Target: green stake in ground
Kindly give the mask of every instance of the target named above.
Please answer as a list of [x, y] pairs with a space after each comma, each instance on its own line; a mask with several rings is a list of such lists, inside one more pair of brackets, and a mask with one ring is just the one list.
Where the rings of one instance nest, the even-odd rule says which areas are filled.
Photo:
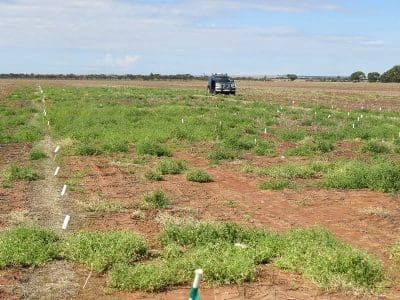
[[195, 278], [193, 282], [193, 285], [189, 292], [189, 300], [199, 300], [200, 298], [200, 294], [199, 296], [198, 290], [201, 280], [203, 274], [203, 270], [201, 269], [196, 269], [195, 272]]

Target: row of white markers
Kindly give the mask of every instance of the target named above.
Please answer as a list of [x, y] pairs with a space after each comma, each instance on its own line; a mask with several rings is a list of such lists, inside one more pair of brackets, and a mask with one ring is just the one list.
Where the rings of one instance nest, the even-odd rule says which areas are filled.
[[[65, 230], [67, 229], [70, 219], [70, 215], [66, 215], [64, 218], [63, 224], [62, 225], [62, 229]], [[64, 184], [61, 191], [60, 196], [63, 197], [65, 196], [67, 190], [67, 186], [68, 185]], [[42, 89], [39, 85], [39, 89], [41, 96], [42, 94], [42, 101], [45, 107], [45, 97]], [[55, 157], [55, 156], [58, 152], [60, 150], [60, 146], [56, 146], [56, 147], [54, 150], [54, 159]], [[61, 167], [57, 166], [54, 173], [54, 176], [57, 176], [60, 170], [60, 168]], [[43, 110], [44, 117], [47, 117], [47, 112], [45, 108]], [[50, 122], [48, 119], [47, 124], [49, 126], [50, 126]]]

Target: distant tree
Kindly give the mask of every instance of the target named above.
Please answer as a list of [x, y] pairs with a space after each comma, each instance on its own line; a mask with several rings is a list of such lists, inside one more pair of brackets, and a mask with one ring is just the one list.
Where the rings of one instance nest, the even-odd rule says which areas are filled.
[[287, 78], [291, 81], [293, 81], [297, 79], [299, 77], [295, 74], [287, 74]]
[[371, 72], [369, 73], [368, 73], [367, 77], [369, 82], [375, 82], [379, 81], [380, 77], [380, 73], [376, 72]]
[[381, 75], [380, 80], [382, 82], [395, 82], [400, 83], [400, 65], [397, 65], [385, 72]]
[[350, 78], [352, 81], [356, 81], [358, 82], [365, 79], [366, 77], [364, 72], [360, 71], [355, 71], [357, 72], [352, 73], [350, 77]]

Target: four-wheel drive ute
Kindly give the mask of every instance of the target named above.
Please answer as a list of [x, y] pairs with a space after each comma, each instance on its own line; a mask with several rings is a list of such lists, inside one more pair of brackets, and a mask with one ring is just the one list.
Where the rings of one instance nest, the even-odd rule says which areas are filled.
[[222, 93], [235, 95], [236, 91], [236, 86], [234, 80], [231, 78], [226, 74], [221, 74], [217, 73], [209, 77], [207, 87], [210, 94]]

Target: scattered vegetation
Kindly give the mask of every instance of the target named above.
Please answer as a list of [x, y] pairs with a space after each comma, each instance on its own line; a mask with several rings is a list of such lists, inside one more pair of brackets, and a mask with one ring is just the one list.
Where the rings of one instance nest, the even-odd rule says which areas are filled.
[[122, 204], [117, 202], [110, 201], [104, 200], [96, 200], [98, 201], [93, 201], [86, 205], [86, 210], [90, 212], [119, 212], [124, 208]]
[[167, 207], [169, 203], [169, 201], [166, 195], [163, 191], [159, 190], [156, 190], [156, 191], [149, 193], [144, 196], [144, 200], [147, 204], [151, 205], [151, 207], [159, 209]]
[[345, 161], [341, 161], [336, 163], [334, 168], [330, 169], [322, 178], [322, 186], [333, 188], [352, 189], [357, 189], [368, 188], [372, 190], [383, 192], [396, 192], [400, 190], [400, 162], [391, 160], [382, 158], [384, 159], [373, 159], [367, 162], [359, 160]]
[[62, 255], [67, 259], [76, 262], [82, 263], [97, 272], [102, 272], [106, 271], [116, 264], [121, 263], [129, 264], [140, 260], [147, 255], [148, 248], [147, 243], [144, 239], [135, 234], [130, 231], [107, 231], [103, 232], [81, 231], [68, 235], [63, 242], [63, 250]]
[[3, 176], [6, 181], [22, 180], [26, 180], [30, 181], [39, 179], [40, 177], [36, 172], [31, 169], [33, 168], [22, 166], [20, 166], [14, 163], [7, 167], [3, 173]]
[[396, 244], [391, 247], [390, 251], [391, 257], [396, 263], [400, 264], [400, 242], [399, 240]]
[[266, 182], [264, 182], [259, 185], [260, 189], [264, 189], [264, 190], [268, 189], [277, 190], [281, 190], [286, 188], [289, 189], [295, 189], [296, 187], [297, 186], [293, 183], [285, 179], [281, 180], [273, 180]]
[[[193, 270], [200, 266], [204, 269], [205, 279], [209, 284], [219, 285], [233, 283], [238, 284], [256, 279], [256, 265], [271, 262], [281, 268], [302, 273], [311, 279], [324, 289], [333, 290], [340, 288], [359, 290], [359, 289], [372, 290], [383, 280], [383, 272], [379, 262], [366, 253], [338, 241], [326, 230], [321, 228], [299, 229], [283, 234], [247, 228], [230, 223], [183, 223], [175, 224], [169, 223], [160, 236], [160, 241], [164, 248], [162, 256], [156, 260], [135, 265], [118, 265], [107, 275], [110, 286], [125, 290], [135, 290], [158, 291], [163, 290], [170, 286], [186, 282], [192, 275]], [[239, 243], [245, 247], [236, 247], [235, 243]]]
[[155, 169], [155, 171], [157, 171], [163, 175], [168, 174], [179, 174], [186, 170], [187, 168], [184, 162], [180, 160], [172, 159], [162, 159], [156, 164]]
[[157, 142], [146, 140], [143, 141], [139, 143], [138, 143], [136, 147], [138, 154], [144, 155], [165, 156], [171, 156], [171, 151], [166, 148], [161, 144]]
[[22, 266], [20, 267], [38, 266], [48, 261], [57, 257], [59, 252], [58, 243], [58, 238], [54, 233], [47, 229], [34, 225], [29, 226], [21, 225], [16, 227], [9, 229], [0, 232], [0, 268]]
[[29, 157], [28, 155], [29, 160], [37, 160], [41, 159], [46, 158], [48, 157], [46, 153], [38, 149], [32, 149], [29, 153]]
[[154, 170], [149, 170], [144, 173], [145, 178], [152, 181], [159, 181], [163, 180], [163, 178], [162, 174], [159, 170], [155, 169], [157, 170], [152, 169]]
[[186, 179], [189, 181], [197, 182], [202, 183], [211, 182], [212, 180], [211, 176], [208, 173], [201, 169], [195, 169], [188, 171], [186, 174]]

